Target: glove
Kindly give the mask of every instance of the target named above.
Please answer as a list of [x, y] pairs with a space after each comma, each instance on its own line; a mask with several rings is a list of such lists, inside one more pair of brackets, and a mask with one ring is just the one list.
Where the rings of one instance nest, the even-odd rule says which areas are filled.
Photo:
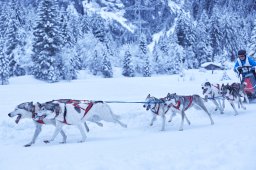
[[243, 68], [239, 67], [238, 66], [237, 71], [240, 75], [242, 73], [242, 69]]

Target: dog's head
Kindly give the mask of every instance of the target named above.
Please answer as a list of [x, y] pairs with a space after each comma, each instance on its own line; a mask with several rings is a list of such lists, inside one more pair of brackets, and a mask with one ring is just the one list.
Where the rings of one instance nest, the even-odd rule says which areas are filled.
[[211, 83], [210, 82], [206, 82], [201, 85], [202, 86], [203, 94], [204, 95], [205, 94], [209, 94], [211, 90]]
[[172, 104], [175, 105], [176, 103], [177, 94], [175, 93], [171, 93], [173, 94], [168, 93], [166, 97], [163, 99], [165, 99], [165, 103], [168, 105]]
[[220, 92], [222, 96], [225, 96], [229, 94], [230, 89], [230, 85], [229, 84], [223, 85], [225, 84], [222, 84], [220, 90], [222, 92]]
[[13, 117], [17, 116], [17, 117], [15, 121], [17, 123], [19, 123], [20, 119], [23, 118], [32, 118], [33, 114], [35, 111], [35, 104], [34, 106], [33, 102], [24, 102], [26, 103], [22, 103], [17, 106], [14, 111], [13, 111], [8, 114], [9, 117]]
[[154, 97], [152, 95], [151, 97], [149, 93], [145, 100], [145, 102], [143, 106], [145, 109], [146, 107], [146, 110], [152, 109], [155, 105], [157, 101], [158, 100]]
[[36, 116], [35, 120], [44, 118], [48, 119], [52, 119], [54, 118], [60, 113], [61, 109], [59, 103], [47, 102], [45, 103], [40, 104], [40, 108], [36, 115]]

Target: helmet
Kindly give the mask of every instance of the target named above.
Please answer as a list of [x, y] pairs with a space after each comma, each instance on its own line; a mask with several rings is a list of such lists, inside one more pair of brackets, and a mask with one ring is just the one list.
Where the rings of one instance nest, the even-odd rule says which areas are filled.
[[246, 50], [239, 50], [238, 53], [238, 55], [246, 55]]

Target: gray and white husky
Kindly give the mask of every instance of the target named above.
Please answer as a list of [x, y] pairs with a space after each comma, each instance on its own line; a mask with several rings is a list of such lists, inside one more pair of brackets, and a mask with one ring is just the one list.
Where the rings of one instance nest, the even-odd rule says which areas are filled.
[[[53, 119], [46, 120], [42, 119], [34, 120], [36, 114], [39, 110], [40, 109], [40, 105], [37, 103], [33, 104], [33, 102], [25, 102], [20, 104], [15, 108], [16, 109], [8, 114], [9, 117], [13, 117], [17, 116], [16, 120], [14, 121], [18, 124], [20, 120], [24, 118], [28, 118], [33, 119], [36, 127], [32, 140], [32, 141], [25, 145], [23, 146], [27, 147], [30, 146], [35, 143], [36, 140], [41, 131], [42, 127], [42, 125], [47, 124], [54, 125], [55, 127], [55, 120]], [[64, 132], [62, 131], [61, 130], [61, 134], [63, 138], [62, 142], [66, 142], [66, 138], [67, 138]]]
[[[29, 102], [25, 102], [16, 106], [16, 107], [13, 111], [8, 114], [9, 117], [13, 117], [17, 116], [16, 120], [14, 121], [18, 124], [20, 120], [24, 118], [28, 118], [33, 119], [33, 123], [34, 122], [36, 127], [32, 140], [27, 144], [23, 146], [28, 147], [35, 143], [36, 140], [42, 129], [42, 126], [45, 125], [56, 125], [56, 123], [55, 119], [45, 119], [42, 117], [39, 119], [35, 120], [37, 113], [40, 109], [42, 106], [41, 104], [37, 102], [38, 103]], [[65, 143], [67, 138], [67, 137], [63, 130], [60, 131], [60, 132], [63, 138], [61, 143]], [[89, 132], [89, 128], [85, 121], [84, 124], [84, 125], [87, 131], [88, 132]], [[62, 99], [59, 101], [63, 102], [67, 102], [63, 100], [66, 100], [70, 101], [70, 99]], [[104, 126], [102, 124], [98, 122], [93, 122], [100, 126]], [[53, 103], [51, 102], [46, 102], [49, 103]]]
[[93, 101], [81, 103], [71, 104], [73, 103], [61, 103], [57, 101], [55, 102], [49, 103], [45, 103], [38, 112], [36, 119], [36, 120], [41, 118], [42, 116], [45, 119], [55, 120], [56, 122], [56, 127], [51, 139], [44, 142], [47, 143], [53, 141], [58, 134], [60, 132], [61, 132], [64, 125], [76, 125], [80, 131], [80, 132], [82, 136], [82, 140], [79, 142], [84, 142], [86, 138], [86, 136], [84, 128], [82, 125], [86, 120], [96, 122], [103, 120], [108, 122], [112, 122], [120, 124], [121, 126], [126, 128], [128, 126], [119, 120], [118, 116], [114, 114], [109, 106], [105, 103], [101, 101]]
[[[145, 100], [145, 102], [143, 106], [148, 111], [150, 110], [152, 114], [152, 118], [150, 124], [151, 127], [155, 121], [157, 116], [160, 116], [162, 119], [162, 124], [161, 131], [163, 131], [165, 130], [165, 126], [166, 116], [167, 112], [171, 111], [172, 112], [171, 117], [169, 121], [170, 123], [172, 120], [173, 115], [176, 113], [175, 107], [174, 109], [172, 106], [165, 103], [165, 98], [159, 98], [161, 99], [151, 96], [149, 93]], [[185, 117], [188, 124], [190, 124], [190, 122], [186, 116], [185, 114]]]
[[[182, 118], [181, 123], [179, 130], [182, 131], [183, 129], [184, 119], [186, 116], [185, 111], [188, 109], [192, 107], [199, 108], [205, 111], [209, 117], [212, 125], [214, 124], [214, 122], [210, 114], [204, 104], [203, 100], [199, 95], [183, 96], [178, 95], [175, 93], [171, 93], [173, 94], [168, 93], [166, 97], [164, 98], [167, 105], [173, 109], [173, 111], [180, 113]], [[170, 121], [172, 118], [171, 116], [171, 118]]]
[[249, 104], [249, 101], [246, 93], [244, 92], [245, 84], [235, 83], [230, 84], [232, 85], [226, 84], [227, 85], [222, 84], [221, 88], [221, 92], [224, 97], [228, 100], [235, 112], [235, 116], [239, 114], [238, 113], [235, 106], [234, 102], [237, 102], [238, 104], [238, 108], [240, 108], [240, 105], [245, 111], [246, 107], [242, 105], [244, 104], [243, 103], [241, 97], [243, 97]]
[[206, 82], [202, 84], [203, 95], [205, 96], [205, 100], [208, 101], [208, 99], [212, 101], [215, 105], [216, 107], [215, 111], [218, 110], [219, 110], [222, 115], [224, 113], [225, 103], [225, 98], [222, 96], [221, 91], [221, 85], [219, 84], [211, 84], [210, 82]]

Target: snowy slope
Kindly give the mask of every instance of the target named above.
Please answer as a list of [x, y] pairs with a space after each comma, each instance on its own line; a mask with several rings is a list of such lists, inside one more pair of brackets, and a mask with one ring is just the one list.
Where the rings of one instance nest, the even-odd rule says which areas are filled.
[[[176, 92], [180, 94], [201, 94], [201, 84], [206, 81], [219, 82], [222, 76], [222, 71], [217, 71], [213, 74], [196, 70], [185, 71], [184, 79], [176, 75], [168, 76], [158, 76], [147, 78], [138, 77], [134, 78], [124, 78], [116, 71], [115, 77], [111, 79], [102, 79], [98, 77], [92, 77], [81, 71], [79, 80], [49, 84], [36, 80], [28, 76], [10, 79], [10, 86], [0, 86], [0, 152], [0, 169], [7, 170], [55, 170], [59, 169], [64, 170], [136, 170], [196, 170], [200, 169], [215, 170], [256, 170], [256, 128], [255, 124], [256, 120], [255, 110], [256, 105], [246, 105], [247, 110], [239, 110], [239, 115], [235, 117], [233, 111], [227, 102], [224, 116], [215, 111], [212, 103], [206, 103], [215, 123], [212, 127], [206, 114], [201, 111], [192, 109], [187, 111], [187, 115], [192, 124], [190, 126], [184, 123], [184, 131], [178, 131], [180, 120], [179, 114], [174, 118], [172, 123], [166, 123], [166, 131], [160, 132], [161, 121], [159, 117], [153, 127], [149, 127], [149, 122], [151, 118], [151, 114], [145, 111], [141, 104], [109, 104], [114, 112], [120, 116], [122, 121], [128, 124], [127, 130], [116, 124], [103, 122], [104, 128], [89, 122], [90, 131], [87, 135], [87, 141], [83, 143], [77, 143], [81, 138], [78, 129], [72, 126], [66, 126], [64, 129], [68, 136], [67, 144], [59, 144], [60, 136], [51, 144], [44, 144], [43, 140], [50, 138], [54, 130], [53, 126], [45, 126], [35, 145], [29, 148], [22, 147], [31, 140], [34, 130], [34, 125], [31, 120], [23, 119], [18, 124], [14, 123], [15, 118], [10, 118], [6, 115], [13, 110], [17, 104], [28, 101], [37, 101], [42, 102], [54, 99], [65, 98], [100, 100], [143, 101], [148, 94], [158, 97], [163, 97], [169, 92]], [[228, 71], [228, 75], [233, 79], [229, 82], [238, 81], [232, 71]]]

